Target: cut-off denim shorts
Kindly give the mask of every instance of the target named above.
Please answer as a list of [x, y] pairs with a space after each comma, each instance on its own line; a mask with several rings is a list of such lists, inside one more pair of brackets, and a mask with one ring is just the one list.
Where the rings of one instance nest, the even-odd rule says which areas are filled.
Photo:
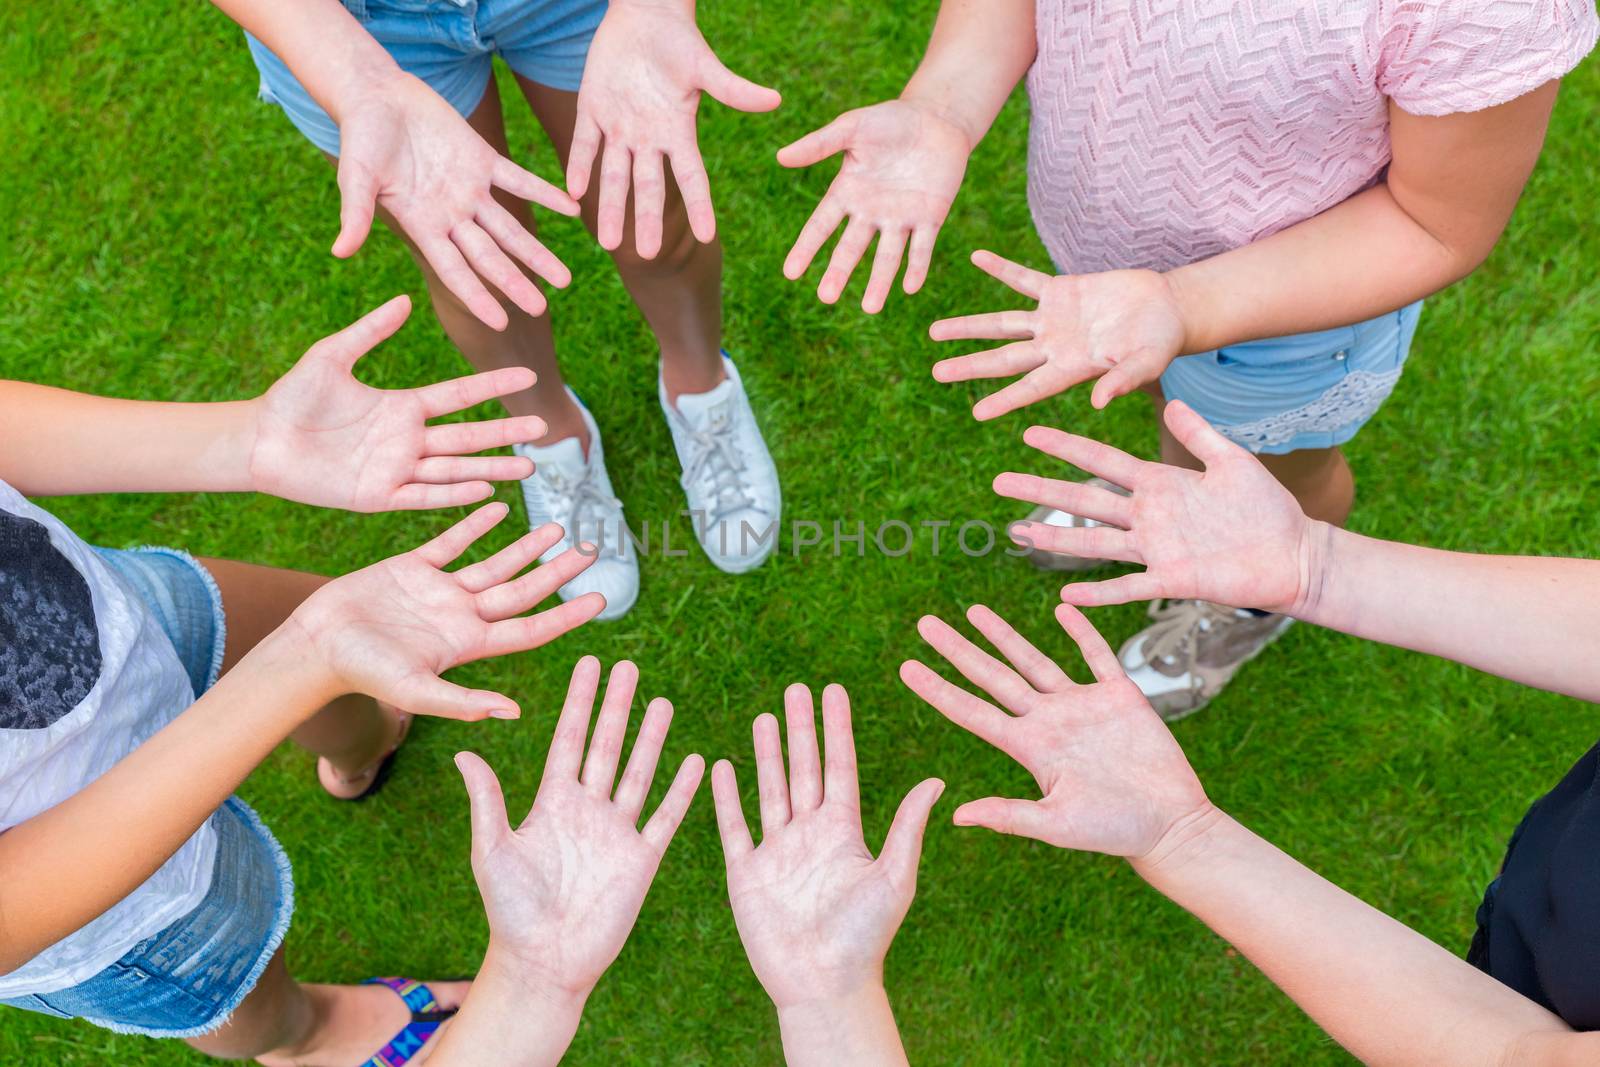
[[[293, 909], [293, 885], [289, 862], [281, 847], [249, 806], [232, 796], [209, 819], [218, 839], [211, 886], [199, 905], [186, 916], [140, 942], [110, 966], [76, 986], [0, 1002], [60, 1018], [78, 1018], [117, 1032], [169, 1038], [193, 1037], [219, 1028], [254, 987], [283, 940]], [[220, 672], [225, 642], [225, 616], [216, 582], [198, 561], [178, 550], [159, 548], [117, 550], [96, 548], [103, 560], [138, 592], [172, 642], [198, 696], [212, 686]]]
[[[424, 81], [465, 118], [477, 108], [490, 84], [493, 57], [499, 55], [512, 71], [530, 80], [563, 91], [576, 91], [580, 86], [590, 43], [607, 8], [606, 0], [343, 0], [345, 7], [392, 56], [401, 69]], [[324, 153], [339, 155], [339, 129], [331, 117], [313, 99], [286, 65], [259, 40], [246, 34], [249, 47], [259, 72], [261, 98], [281, 106], [295, 127]]]
[[1330, 448], [1348, 442], [1378, 410], [1401, 377], [1422, 307], [1421, 301], [1351, 326], [1249, 342], [1175, 359], [1159, 380], [1166, 399], [1183, 399], [1223, 435], [1256, 453], [1280, 454], [1306, 449]]

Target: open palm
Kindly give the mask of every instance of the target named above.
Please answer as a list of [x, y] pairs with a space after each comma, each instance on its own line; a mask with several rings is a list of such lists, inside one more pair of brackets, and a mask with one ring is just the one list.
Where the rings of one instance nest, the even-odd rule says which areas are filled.
[[973, 253], [973, 264], [1038, 304], [1033, 311], [1015, 310], [938, 320], [929, 329], [935, 341], [963, 339], [1007, 340], [1011, 343], [982, 352], [940, 361], [932, 370], [936, 380], [944, 382], [1023, 376], [977, 402], [972, 413], [980, 420], [991, 419], [1055, 395], [1091, 378], [1098, 378], [1090, 399], [1097, 409], [1159, 376], [1184, 347], [1185, 327], [1181, 313], [1164, 277], [1152, 271], [1128, 270], [1095, 274], [1054, 276], [1022, 266], [985, 250]]
[[1029, 428], [1023, 440], [1039, 450], [1132, 491], [1127, 497], [1082, 483], [1055, 480], [1008, 472], [995, 478], [995, 490], [1003, 496], [1047, 505], [1109, 525], [1070, 529], [1041, 523], [1018, 524], [1012, 535], [1045, 550], [1143, 564], [1145, 571], [1102, 581], [1071, 583], [1062, 589], [1063, 600], [1081, 607], [1160, 598], [1197, 598], [1234, 606], [1293, 613], [1306, 594], [1312, 565], [1315, 524], [1307, 518], [1296, 500], [1252, 454], [1221, 436], [1187, 405], [1175, 400], [1166, 407], [1165, 421], [1177, 440], [1206, 465], [1201, 472], [1141, 460], [1091, 439], [1043, 427]]
[[671, 721], [672, 706], [661, 698], [651, 702], [620, 783], [615, 778], [639, 672], [631, 662], [619, 662], [612, 670], [588, 755], [584, 758], [585, 741], [600, 674], [599, 660], [584, 656], [575, 669], [532, 809], [515, 829], [508, 824], [503, 793], [492, 769], [478, 756], [464, 752], [457, 757], [473, 807], [473, 870], [482, 894], [495, 948], [517, 960], [524, 978], [535, 975], [566, 993], [587, 994], [620, 952], [633, 927], [664, 854], [698, 788], [705, 765], [697, 754], [685, 758], [660, 806], [640, 830], [638, 823]]
[[811, 693], [799, 684], [786, 691], [790, 768], [786, 781], [776, 717], [760, 715], [753, 727], [761, 810], [762, 844], [754, 846], [743, 814], [732, 764], [721, 760], [713, 771], [713, 791], [726, 862], [730, 898], [738, 930], [756, 975], [778, 1008], [820, 996], [842, 996], [881, 983], [883, 959], [913, 899], [923, 830], [943, 784], [932, 778], [918, 785], [904, 798], [877, 860], [869, 853], [862, 832], [855, 754], [848, 698], [841, 686], [828, 686], [823, 697], [826, 770], [818, 752]]
[[1171, 733], [1121, 667], [1113, 652], [1083, 614], [1063, 604], [1056, 617], [1078, 644], [1097, 681], [1081, 686], [991, 610], [977, 605], [968, 612], [968, 620], [1001, 652], [1007, 664], [983, 651], [943, 621], [929, 615], [919, 622], [919, 631], [929, 644], [1000, 706], [952, 684], [916, 660], [903, 664], [900, 676], [910, 688], [949, 719], [1013, 757], [1033, 775], [1043, 796], [1037, 800], [990, 797], [963, 804], [954, 814], [955, 822], [1033, 838], [1062, 847], [1133, 857], [1146, 855], [1173, 824], [1208, 805], [1203, 789]]

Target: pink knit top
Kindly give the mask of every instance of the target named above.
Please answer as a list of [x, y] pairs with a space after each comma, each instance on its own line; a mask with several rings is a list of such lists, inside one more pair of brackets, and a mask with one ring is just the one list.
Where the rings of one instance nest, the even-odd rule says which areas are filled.
[[1570, 71], [1594, 45], [1598, 28], [1594, 0], [1037, 0], [1037, 59], [1027, 79], [1031, 105], [1028, 193], [1035, 224], [1059, 272], [1082, 273], [1133, 267], [1166, 270], [1243, 245], [1321, 212], [1375, 183], [1391, 157], [1386, 110], [1389, 100], [1410, 113], [1429, 116], [1476, 110], [1506, 102]]

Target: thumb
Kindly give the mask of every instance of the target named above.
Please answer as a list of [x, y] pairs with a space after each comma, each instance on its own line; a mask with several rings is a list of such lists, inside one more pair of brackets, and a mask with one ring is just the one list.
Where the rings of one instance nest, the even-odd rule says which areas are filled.
[[1171, 400], [1163, 412], [1164, 421], [1176, 440], [1198, 459], [1207, 465], [1230, 458], [1234, 453], [1244, 451], [1241, 447], [1220, 434], [1201, 416], [1181, 400]]
[[940, 779], [927, 779], [912, 789], [901, 802], [887, 835], [879, 858], [898, 882], [914, 887], [925, 830], [932, 808], [944, 791], [945, 785]]
[[954, 825], [983, 827], [999, 833], [1044, 840], [1044, 815], [1036, 801], [991, 797], [965, 803], [958, 808], [953, 815]]
[[336, 257], [347, 258], [353, 255], [363, 244], [371, 229], [377, 193], [377, 183], [371, 171], [364, 165], [350, 161], [348, 157], [342, 157], [338, 167], [336, 180], [341, 196], [341, 228], [331, 250]]
[[520, 717], [520, 708], [504, 695], [491, 691], [470, 689], [445, 680], [425, 670], [420, 669], [395, 683], [391, 702], [410, 713], [473, 721], [489, 718], [514, 719]]
[[781, 104], [781, 96], [776, 90], [762, 86], [732, 72], [708, 49], [702, 62], [701, 79], [701, 89], [724, 105], [743, 112], [770, 112]]
[[855, 127], [853, 113], [847, 112], [826, 125], [780, 149], [777, 154], [777, 160], [783, 166], [792, 168], [810, 166], [844, 150], [848, 144]]
[[1091, 405], [1097, 409], [1102, 409], [1114, 399], [1132, 392], [1146, 383], [1159, 377], [1167, 364], [1156, 357], [1141, 355], [1117, 362], [1101, 376], [1091, 391]]
[[455, 762], [462, 776], [469, 800], [473, 850], [475, 855], [481, 855], [509, 829], [502, 787], [490, 766], [475, 753], [463, 751], [456, 755]]
[[315, 348], [330, 353], [347, 371], [372, 349], [395, 333], [406, 321], [412, 309], [409, 295], [402, 294], [392, 298], [326, 339]]

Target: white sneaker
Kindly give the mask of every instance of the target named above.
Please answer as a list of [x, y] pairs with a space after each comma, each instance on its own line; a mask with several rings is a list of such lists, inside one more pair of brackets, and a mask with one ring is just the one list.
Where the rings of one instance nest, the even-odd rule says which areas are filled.
[[683, 471], [681, 482], [701, 546], [717, 567], [727, 573], [744, 573], [760, 565], [778, 545], [781, 493], [775, 466], [765, 445], [734, 362], [722, 353], [727, 379], [707, 393], [681, 395], [675, 405], [669, 402], [664, 385], [658, 382], [660, 399]]
[[580, 409], [590, 437], [589, 457], [585, 460], [581, 443], [575, 436], [548, 445], [514, 444], [514, 452], [535, 462], [535, 472], [520, 482], [531, 529], [552, 521], [561, 526], [566, 535], [539, 557], [543, 563], [583, 541], [597, 546], [597, 557], [589, 568], [561, 587], [558, 593], [564, 602], [591, 591], [599, 591], [607, 601], [597, 620], [614, 620], [626, 614], [637, 601], [640, 579], [637, 555], [627, 536], [622, 503], [615, 496], [605, 466], [599, 430], [590, 413], [568, 388], [568, 394]]

